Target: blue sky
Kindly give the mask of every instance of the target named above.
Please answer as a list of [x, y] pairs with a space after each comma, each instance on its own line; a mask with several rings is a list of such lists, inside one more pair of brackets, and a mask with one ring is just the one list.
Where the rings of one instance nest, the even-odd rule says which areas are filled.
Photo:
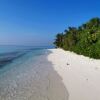
[[98, 0], [0, 0], [0, 44], [8, 44], [15, 45], [13, 44], [22, 45], [45, 45], [52, 45], [52, 43], [56, 34], [56, 33], [60, 32], [64, 32], [62, 31], [69, 26], [78, 26], [85, 22], [94, 17], [100, 17], [100, 1]]

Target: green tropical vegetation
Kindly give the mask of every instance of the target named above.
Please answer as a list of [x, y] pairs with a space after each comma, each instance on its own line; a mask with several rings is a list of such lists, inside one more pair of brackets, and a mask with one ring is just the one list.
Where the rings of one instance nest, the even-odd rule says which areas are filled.
[[81, 25], [82, 26], [76, 27], [70, 27], [63, 32], [62, 33], [58, 33], [56, 36], [56, 38], [54, 42], [55, 46], [58, 48], [63, 48], [65, 50], [72, 51], [78, 54], [86, 56], [97, 59], [100, 59], [100, 18], [93, 18], [86, 23]]

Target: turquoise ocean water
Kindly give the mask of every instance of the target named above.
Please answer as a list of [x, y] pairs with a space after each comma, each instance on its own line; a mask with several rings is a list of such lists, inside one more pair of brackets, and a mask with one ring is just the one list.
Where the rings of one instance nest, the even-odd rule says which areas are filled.
[[5, 45], [7, 46], [1, 45], [0, 48], [0, 74], [1, 74], [14, 67], [16, 67], [20, 65], [22, 63], [23, 63], [30, 58], [31, 58], [31, 56], [35, 58], [36, 57], [44, 53], [46, 49], [49, 49], [54, 47], [48, 46], [44, 47], [40, 47], [26, 46], [11, 46]]

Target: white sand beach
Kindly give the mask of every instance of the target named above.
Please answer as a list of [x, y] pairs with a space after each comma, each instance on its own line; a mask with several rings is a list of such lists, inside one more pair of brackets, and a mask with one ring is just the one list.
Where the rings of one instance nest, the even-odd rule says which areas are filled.
[[54, 69], [56, 70], [58, 74], [62, 77], [63, 83], [64, 83], [66, 88], [67, 88], [69, 95], [69, 100], [100, 100], [100, 85], [99, 87], [100, 83], [100, 60], [95, 60], [87, 58], [89, 57], [80, 56], [82, 55], [77, 55], [73, 53], [59, 49], [55, 49], [51, 50], [53, 52], [48, 56], [49, 62], [50, 60], [53, 64]]
[[49, 49], [45, 54], [38, 57], [36, 59], [32, 58], [29, 59], [16, 68], [11, 69], [5, 73], [1, 76], [0, 77], [0, 100], [100, 100], [100, 86], [99, 88], [100, 82], [100, 60], [96, 60], [90, 59], [86, 57], [80, 56], [82, 55], [77, 55], [73, 53], [59, 49]]

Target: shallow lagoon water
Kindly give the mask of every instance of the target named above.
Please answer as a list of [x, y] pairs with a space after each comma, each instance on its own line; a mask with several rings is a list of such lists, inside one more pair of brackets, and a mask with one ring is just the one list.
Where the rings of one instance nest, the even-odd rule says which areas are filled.
[[26, 46], [0, 46], [0, 75], [7, 71], [8, 70], [17, 66], [18, 66], [23, 63], [27, 60], [31, 58], [31, 56], [34, 57], [41, 55], [45, 49], [41, 47], [37, 47], [36, 49], [36, 47]]

